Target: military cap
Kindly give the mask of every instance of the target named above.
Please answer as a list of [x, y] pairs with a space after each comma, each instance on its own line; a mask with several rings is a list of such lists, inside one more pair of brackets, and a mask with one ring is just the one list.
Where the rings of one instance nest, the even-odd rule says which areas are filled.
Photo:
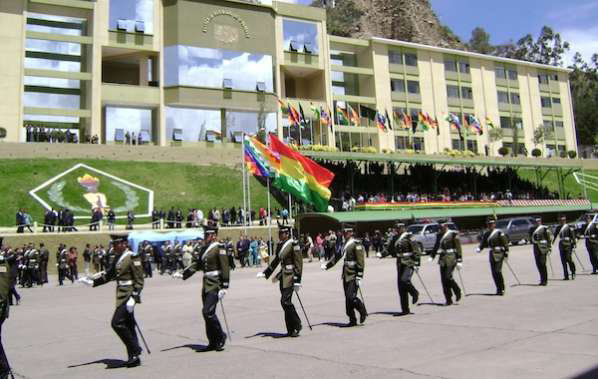
[[353, 232], [354, 230], [354, 226], [353, 224], [349, 224], [347, 223], [342, 225], [342, 231], [345, 232]]
[[566, 220], [566, 216], [564, 215], [562, 215], [558, 218], [561, 220]]
[[405, 227], [405, 223], [401, 222], [396, 222], [395, 224], [395, 228], [398, 228], [396, 229], [400, 228]]
[[211, 234], [217, 234], [218, 232], [218, 228], [216, 227], [210, 226], [206, 226], [202, 229], [204, 229], [204, 232], [206, 235]]
[[452, 222], [449, 220], [443, 220], [445, 221], [441, 221], [440, 224], [442, 226], [447, 226]]
[[541, 217], [536, 217], [533, 219], [537, 222], [541, 222], [542, 221]]
[[114, 243], [123, 242], [127, 242], [128, 240], [128, 233], [117, 233], [113, 234], [110, 234], [111, 241]]

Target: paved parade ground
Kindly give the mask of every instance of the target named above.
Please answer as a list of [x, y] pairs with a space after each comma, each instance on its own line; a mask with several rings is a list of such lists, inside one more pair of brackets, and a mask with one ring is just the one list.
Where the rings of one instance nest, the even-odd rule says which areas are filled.
[[[472, 253], [474, 246], [464, 246], [463, 278], [468, 295], [458, 305], [444, 307], [437, 264], [424, 261], [420, 272], [436, 303], [431, 305], [416, 275], [413, 282], [420, 291], [420, 305], [412, 307], [413, 315], [395, 317], [399, 310], [394, 259], [367, 259], [363, 289], [370, 317], [364, 326], [345, 328], [344, 300], [340, 278], [340, 264], [328, 272], [321, 272], [318, 262], [305, 263], [301, 296], [313, 326], [310, 331], [304, 318], [304, 328], [299, 338], [281, 338], [285, 332], [278, 288], [269, 281], [254, 278], [258, 269], [238, 269], [231, 274], [231, 287], [224, 303], [233, 338], [224, 352], [199, 352], [207, 344], [201, 312], [201, 275], [197, 274], [186, 282], [157, 275], [147, 281], [135, 314], [153, 353], [142, 355], [142, 366], [134, 369], [111, 368], [126, 358], [125, 348], [109, 326], [114, 307], [114, 283], [93, 289], [79, 284], [57, 287], [55, 277], [45, 288], [19, 289], [24, 300], [20, 306], [11, 308], [11, 316], [3, 325], [3, 340], [7, 355], [18, 378], [265, 378], [371, 378], [375, 377], [412, 378], [544, 378], [598, 377], [598, 277], [579, 273], [575, 281], [562, 281], [562, 267], [556, 253], [551, 257], [556, 274], [547, 287], [535, 286], [539, 281], [530, 246], [518, 247], [512, 250], [509, 260], [524, 285], [512, 287], [515, 282], [505, 265], [504, 272], [508, 284], [506, 297], [488, 296], [495, 293], [489, 269], [487, 252], [477, 255]], [[577, 251], [586, 269], [590, 266], [585, 248]], [[220, 306], [217, 313], [223, 323]]]

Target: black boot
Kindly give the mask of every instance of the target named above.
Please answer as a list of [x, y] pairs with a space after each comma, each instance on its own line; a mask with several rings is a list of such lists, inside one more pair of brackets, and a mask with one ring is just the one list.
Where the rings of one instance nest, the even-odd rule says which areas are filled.
[[412, 297], [412, 304], [414, 304], [414, 305], [418, 303], [419, 296], [419, 292], [417, 290]]
[[217, 351], [223, 351], [224, 349], [225, 343], [227, 338], [226, 334], [223, 334], [221, 340], [216, 344], [214, 349]]
[[128, 361], [125, 363], [126, 367], [131, 368], [136, 367], [141, 365], [141, 361], [138, 355], [134, 355], [130, 357], [129, 357]]

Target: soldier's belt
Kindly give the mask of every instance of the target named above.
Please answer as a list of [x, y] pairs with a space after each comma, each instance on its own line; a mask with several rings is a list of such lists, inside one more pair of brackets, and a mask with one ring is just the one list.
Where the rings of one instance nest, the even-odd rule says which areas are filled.
[[215, 277], [220, 275], [220, 270], [213, 270], [215, 271], [210, 271], [204, 272], [204, 275], [210, 277]]
[[452, 253], [455, 253], [456, 251], [456, 249], [448, 249], [446, 250], [440, 250], [440, 255]]
[[133, 281], [132, 280], [129, 280], [125, 281], [117, 281], [117, 285], [120, 286], [129, 286], [133, 285]]
[[564, 237], [560, 239], [563, 241], [570, 241], [570, 238], [568, 237]]
[[37, 261], [35, 259], [31, 259], [30, 258], [29, 263], [34, 263]]
[[288, 265], [284, 266], [285, 269], [290, 270], [294, 269], [294, 265]]
[[491, 249], [493, 253], [494, 252], [504, 252], [505, 248], [504, 250], [504, 247], [495, 247]]
[[402, 253], [404, 254], [399, 254], [400, 259], [401, 258], [405, 258], [408, 257], [413, 256], [413, 253]]
[[357, 263], [356, 261], [347, 261], [345, 260], [344, 262], [345, 266], [350, 267], [355, 267]]

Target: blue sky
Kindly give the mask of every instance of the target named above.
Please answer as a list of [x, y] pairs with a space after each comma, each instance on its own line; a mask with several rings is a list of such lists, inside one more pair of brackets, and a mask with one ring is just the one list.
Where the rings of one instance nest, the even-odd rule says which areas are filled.
[[567, 66], [573, 54], [579, 50], [587, 61], [593, 53], [598, 53], [598, 0], [519, 0], [484, 1], [476, 0], [430, 0], [433, 8], [439, 17], [442, 23], [448, 25], [464, 42], [470, 39], [472, 29], [481, 25], [491, 36], [491, 42], [495, 44], [502, 43], [512, 40], [516, 41], [527, 33], [532, 33], [536, 38], [543, 25], [548, 25], [561, 34], [563, 38], [571, 43], [571, 50], [564, 59]]

